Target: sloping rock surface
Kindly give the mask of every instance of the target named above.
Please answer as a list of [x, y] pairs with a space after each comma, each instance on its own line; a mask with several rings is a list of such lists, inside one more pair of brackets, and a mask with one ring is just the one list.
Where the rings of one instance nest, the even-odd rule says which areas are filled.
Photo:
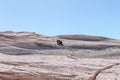
[[[8, 31], [4, 32], [0, 32], [0, 80], [96, 80], [120, 80], [120, 52], [120, 40], [107, 38], [105, 37], [94, 36], [82, 35], [68, 35], [50, 36], [42, 35], [32, 32], [19, 32]], [[59, 39], [63, 42], [64, 46], [58, 46], [56, 42], [57, 39]], [[111, 67], [111, 65], [115, 65], [113, 64], [118, 64], [116, 65]], [[96, 72], [99, 75], [95, 76]]]

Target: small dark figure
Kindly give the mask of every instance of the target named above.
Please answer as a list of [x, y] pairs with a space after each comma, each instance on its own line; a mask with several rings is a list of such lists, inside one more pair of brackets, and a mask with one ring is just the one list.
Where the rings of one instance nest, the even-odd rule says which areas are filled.
[[57, 45], [62, 46], [63, 46], [63, 42], [60, 40], [55, 41], [57, 42]]

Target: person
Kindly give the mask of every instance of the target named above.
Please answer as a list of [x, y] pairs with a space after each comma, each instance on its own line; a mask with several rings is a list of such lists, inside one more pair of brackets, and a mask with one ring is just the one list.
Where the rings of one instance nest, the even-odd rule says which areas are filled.
[[62, 41], [58, 39], [56, 42], [57, 42], [57, 45], [62, 46], [64, 46]]

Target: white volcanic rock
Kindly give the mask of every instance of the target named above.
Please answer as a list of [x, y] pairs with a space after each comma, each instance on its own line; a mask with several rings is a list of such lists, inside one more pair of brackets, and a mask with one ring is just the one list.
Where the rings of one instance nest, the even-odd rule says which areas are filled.
[[[77, 34], [77, 37], [72, 35], [72, 40], [70, 35], [68, 39], [64, 39], [58, 36], [51, 37], [49, 36], [41, 35], [31, 32], [19, 32], [8, 31], [4, 32], [1, 32], [0, 35], [0, 80], [94, 80], [90, 78], [96, 73], [96, 71], [103, 69], [112, 65], [114, 66], [104, 70], [101, 72], [96, 76], [96, 80], [120, 80], [120, 52], [120, 41], [118, 40], [102, 37], [90, 36], [86, 36], [82, 35], [82, 37], [79, 38], [80, 35], [78, 36]], [[56, 42], [57, 38], [63, 41], [64, 47], [61, 47], [57, 46]], [[118, 65], [113, 65], [116, 63], [118, 63]], [[79, 39], [80, 40], [76, 39], [78, 37]], [[82, 39], [80, 38], [84, 38], [84, 40]], [[65, 35], [64, 38], [66, 37]]]

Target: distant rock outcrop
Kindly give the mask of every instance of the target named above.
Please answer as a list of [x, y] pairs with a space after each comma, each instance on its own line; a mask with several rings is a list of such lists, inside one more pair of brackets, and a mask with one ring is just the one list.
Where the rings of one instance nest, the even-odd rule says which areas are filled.
[[91, 41], [103, 41], [111, 38], [97, 36], [84, 35], [58, 35], [59, 38], [73, 40], [78, 40]]
[[[94, 52], [95, 53], [102, 51], [108, 53], [109, 51], [110, 55], [112, 55], [111, 53], [118, 53], [120, 48], [120, 41], [118, 40], [108, 38], [104, 37], [97, 36], [81, 35], [66, 35], [52, 36], [47, 36], [38, 34], [34, 32], [16, 32], [10, 31], [6, 31], [4, 32], [0, 32], [0, 53], [9, 54], [21, 55], [26, 54], [37, 54], [39, 53], [48, 54], [48, 50], [53, 52], [50, 54], [57, 53], [54, 51], [58, 51], [63, 50], [63, 52], [60, 52], [60, 54], [69, 53], [74, 51], [80, 54], [82, 54], [81, 51], [86, 52], [88, 50], [92, 51], [90, 53]], [[64, 46], [58, 46], [56, 40], [59, 40], [57, 39], [62, 40]], [[104, 55], [102, 54], [101, 54], [102, 56]], [[114, 48], [114, 52], [113, 51]]]

